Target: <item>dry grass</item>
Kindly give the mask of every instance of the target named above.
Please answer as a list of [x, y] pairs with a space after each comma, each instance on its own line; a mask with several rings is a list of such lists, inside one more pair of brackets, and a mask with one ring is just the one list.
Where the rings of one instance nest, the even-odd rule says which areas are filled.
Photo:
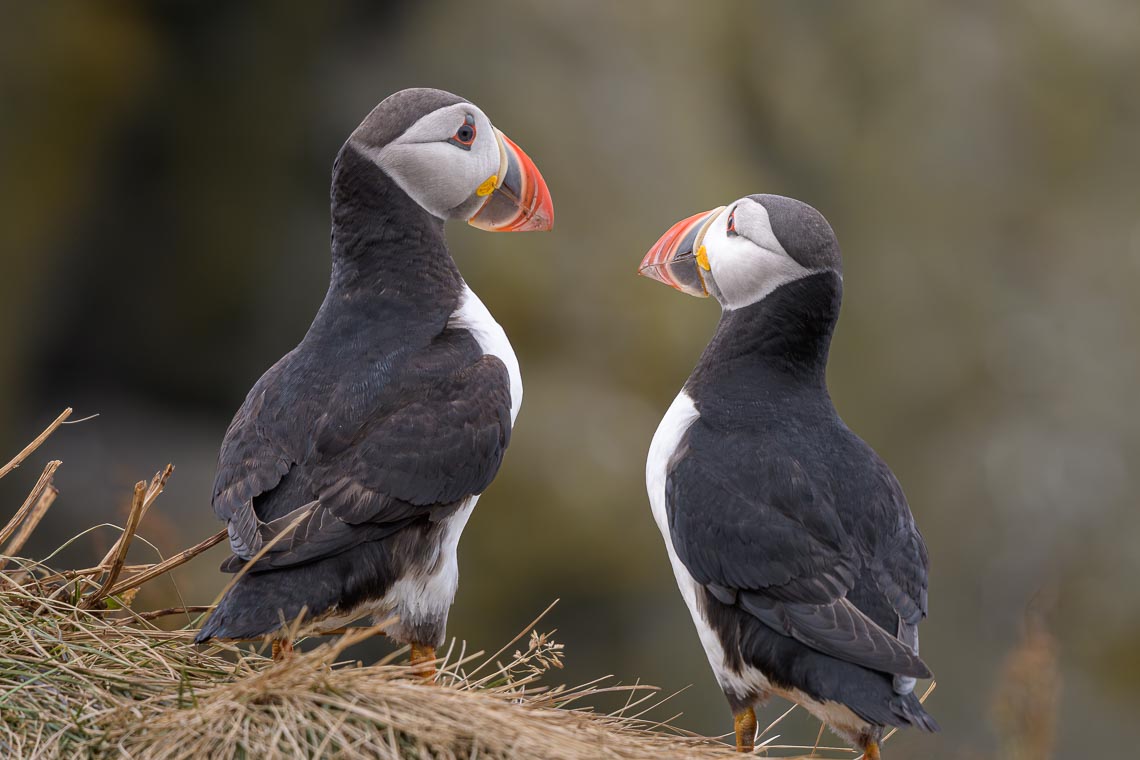
[[[223, 645], [200, 648], [191, 643], [198, 620], [209, 605], [142, 612], [130, 608], [138, 589], [224, 539], [224, 531], [163, 562], [136, 567], [125, 563], [133, 538], [172, 473], [171, 466], [135, 487], [127, 523], [104, 560], [94, 567], [65, 571], [16, 556], [58, 495], [51, 481], [60, 462], [53, 460], [0, 535], [0, 753], [11, 758], [124, 756], [138, 758], [250, 757], [265, 758], [360, 756], [383, 758], [671, 758], [731, 756], [725, 744], [691, 735], [645, 717], [667, 701], [652, 687], [612, 685], [604, 679], [576, 687], [543, 685], [542, 680], [561, 666], [562, 646], [532, 625], [495, 655], [469, 654], [455, 644], [440, 661], [437, 681], [427, 684], [401, 663], [403, 650], [372, 666], [345, 660], [345, 649], [380, 631], [359, 628], [277, 664], [254, 648]], [[780, 747], [776, 720], [759, 738], [766, 756], [801, 756], [813, 747]], [[0, 478], [13, 470], [69, 417], [69, 409], [0, 472]], [[607, 715], [589, 709], [592, 699], [618, 692], [626, 707]], [[178, 630], [163, 630], [153, 621], [180, 614], [188, 623]], [[816, 747], [812, 757], [855, 757], [849, 749]]]
[[1002, 749], [1001, 756], [1009, 760], [1030, 760], [1053, 757], [1057, 730], [1062, 682], [1057, 641], [1049, 631], [1042, 611], [1031, 608], [1024, 615], [1020, 643], [1006, 657], [991, 704], [991, 716], [1001, 739]]
[[48, 601], [37, 594], [8, 589], [0, 622], [2, 742], [7, 757], [129, 756], [143, 758], [256, 757], [319, 757], [352, 754], [381, 758], [522, 757], [580, 758], [606, 756], [621, 757], [696, 756], [696, 742], [649, 732], [640, 720], [561, 709], [601, 691], [600, 686], [542, 690], [533, 684], [557, 656], [557, 645], [538, 635], [502, 668], [485, 659], [482, 678], [469, 657], [467, 674], [461, 658], [444, 665], [439, 686], [414, 678], [407, 667], [386, 663], [369, 666], [339, 662], [344, 649], [375, 632], [364, 628], [279, 664], [254, 652], [230, 648], [200, 652], [191, 644], [191, 631], [164, 632], [144, 625], [114, 623], [67, 600]]

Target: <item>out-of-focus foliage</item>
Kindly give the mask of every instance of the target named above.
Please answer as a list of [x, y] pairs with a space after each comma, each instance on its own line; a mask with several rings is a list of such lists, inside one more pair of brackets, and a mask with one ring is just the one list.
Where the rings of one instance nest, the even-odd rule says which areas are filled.
[[[1122, 747], [1140, 703], [1139, 491], [1140, 266], [1140, 6], [1130, 0], [1019, 0], [1003, 3], [648, 2], [437, 1], [431, 2], [242, 3], [5, 3], [0, 46], [0, 451], [14, 450], [67, 404], [102, 417], [58, 434], [60, 514], [114, 518], [132, 474], [174, 460], [181, 469], [147, 535], [167, 552], [215, 531], [208, 503], [215, 453], [230, 415], [258, 375], [300, 339], [325, 290], [328, 265], [327, 195], [330, 164], [344, 137], [379, 99], [402, 86], [441, 86], [473, 99], [538, 162], [556, 198], [555, 233], [499, 237], [456, 226], [448, 234], [463, 273], [508, 330], [521, 360], [527, 393], [510, 455], [463, 538], [461, 590], [450, 631], [480, 647], [500, 643], [555, 596], [570, 682], [609, 672], [687, 691], [675, 699], [685, 727], [716, 734], [731, 725], [673, 582], [643, 491], [643, 459], [657, 421], [690, 370], [716, 322], [715, 308], [633, 276], [642, 252], [676, 219], [754, 191], [795, 195], [829, 217], [845, 250], [845, 301], [829, 378], [840, 413], [889, 461], [905, 487], [932, 553], [931, 620], [923, 626], [923, 655], [942, 679], [930, 705], [945, 733], [891, 739], [898, 755], [953, 758], [998, 748], [986, 713], [1027, 602], [1035, 597], [1050, 610], [1063, 683], [1057, 752], [1074, 757]], [[183, 595], [207, 602], [224, 581], [204, 562], [180, 575]], [[0, 497], [10, 505], [37, 467], [6, 478]], [[812, 741], [816, 728], [803, 719], [791, 739]]]

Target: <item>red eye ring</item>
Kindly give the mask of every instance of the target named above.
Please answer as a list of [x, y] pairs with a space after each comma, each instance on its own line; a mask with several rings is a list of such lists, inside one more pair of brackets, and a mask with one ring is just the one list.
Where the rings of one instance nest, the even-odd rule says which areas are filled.
[[477, 136], [477, 131], [474, 116], [468, 115], [465, 118], [464, 124], [460, 126], [456, 132], [447, 142], [466, 150], [470, 150]]
[[726, 233], [729, 237], [736, 236], [739, 234], [736, 229], [735, 222], [735, 209], [730, 214], [727, 221]]

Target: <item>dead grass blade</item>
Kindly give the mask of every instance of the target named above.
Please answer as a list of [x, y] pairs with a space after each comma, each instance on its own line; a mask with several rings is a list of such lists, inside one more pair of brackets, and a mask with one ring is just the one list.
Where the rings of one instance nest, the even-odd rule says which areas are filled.
[[[109, 595], [114, 596], [133, 588], [137, 588], [154, 579], [166, 574], [175, 568], [187, 562], [203, 552], [222, 542], [227, 536], [227, 532], [222, 530], [200, 543], [146, 569], [133, 576], [122, 581], [111, 588]], [[212, 609], [211, 605], [206, 609]]]
[[[163, 491], [168, 480], [174, 469], [173, 465], [167, 464], [162, 471], [154, 475], [141, 502], [140, 512], [135, 522], [140, 522], [156, 499]], [[100, 568], [111, 564], [122, 542], [120, 539], [108, 552], [99, 564]], [[133, 515], [136, 503], [132, 502], [131, 514]], [[145, 484], [141, 481], [136, 485], [136, 489]], [[130, 517], [128, 517], [128, 526], [130, 521]]]
[[140, 481], [135, 485], [131, 508], [126, 526], [110, 553], [110, 566], [98, 589], [83, 600], [81, 606], [85, 609], [93, 609], [105, 598], [120, 574], [125, 563], [127, 553], [143, 516], [147, 486], [144, 481]]
[[[46, 514], [58, 495], [58, 490], [50, 483], [44, 488], [31, 511], [20, 525], [18, 530], [9, 543], [3, 550], [3, 554], [7, 556], [16, 555], [22, 548], [35, 529]], [[7, 565], [7, 559], [0, 559], [0, 570]]]
[[48, 488], [54, 474], [62, 462], [58, 460], [53, 460], [46, 465], [37, 482], [22, 505], [0, 532], [0, 546], [8, 541], [28, 515], [31, 510], [37, 505], [44, 491]]
[[64, 410], [46, 429], [22, 450], [10, 461], [2, 467], [0, 467], [0, 478], [4, 477], [17, 467], [31, 454], [71, 415], [73, 410], [69, 407]]

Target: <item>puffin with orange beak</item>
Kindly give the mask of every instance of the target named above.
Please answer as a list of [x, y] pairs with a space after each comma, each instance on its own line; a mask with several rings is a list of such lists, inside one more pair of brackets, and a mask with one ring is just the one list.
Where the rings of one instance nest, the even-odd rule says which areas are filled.
[[502, 327], [464, 281], [445, 243], [444, 223], [457, 219], [488, 231], [549, 230], [554, 220], [550, 193], [534, 162], [473, 104], [449, 92], [410, 88], [386, 98], [366, 117], [337, 154], [332, 177], [332, 274], [325, 299], [302, 342], [257, 380], [233, 420], [222, 443], [212, 501], [215, 514], [226, 522], [232, 556], [222, 567], [230, 573], [246, 568], [199, 632], [197, 641], [275, 637], [275, 656], [291, 647], [290, 631], [326, 631], [370, 615], [396, 641], [411, 645], [413, 663], [429, 663], [444, 638], [446, 621], [458, 584], [457, 544], [473, 508], [500, 468], [522, 397], [519, 364]]
[[722, 318], [711, 341], [658, 428], [649, 451], [646, 476], [649, 499], [677, 581], [716, 678], [734, 714], [737, 750], [751, 752], [756, 738], [756, 708], [774, 694], [800, 704], [873, 760], [887, 728], [913, 726], [928, 732], [938, 728], [914, 693], [916, 679], [932, 675], [918, 655], [918, 624], [927, 612], [927, 551], [898, 482], [886, 464], [842, 422], [831, 401], [825, 379], [830, 339], [839, 315], [842, 286], [841, 251], [830, 225], [818, 211], [794, 199], [771, 195], [753, 195], [674, 224], [644, 258], [639, 272], [695, 297], [713, 296], [722, 306]]

